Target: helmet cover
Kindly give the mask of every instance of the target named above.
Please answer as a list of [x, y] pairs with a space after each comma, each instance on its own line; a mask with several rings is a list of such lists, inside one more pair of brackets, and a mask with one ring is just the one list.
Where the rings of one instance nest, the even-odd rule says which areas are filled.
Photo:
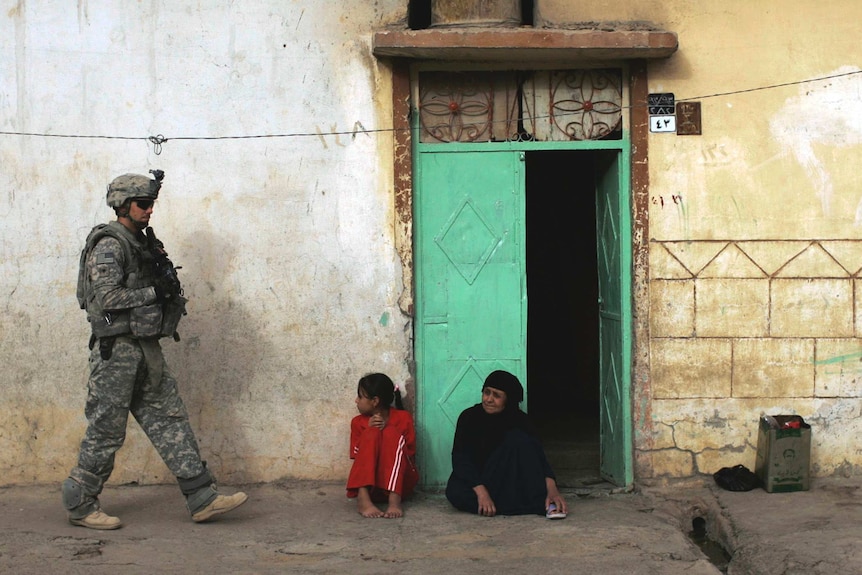
[[109, 207], [116, 208], [121, 207], [127, 200], [139, 198], [156, 200], [158, 198], [158, 194], [161, 187], [161, 181], [164, 177], [164, 173], [160, 170], [149, 170], [155, 175], [156, 179], [152, 179], [147, 176], [136, 174], [126, 174], [116, 177], [107, 187], [107, 191], [106, 202]]

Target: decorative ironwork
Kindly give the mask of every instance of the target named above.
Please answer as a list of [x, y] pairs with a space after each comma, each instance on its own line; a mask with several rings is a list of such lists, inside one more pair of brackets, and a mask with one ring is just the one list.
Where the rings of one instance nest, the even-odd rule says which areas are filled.
[[572, 140], [593, 140], [603, 138], [618, 128], [622, 117], [622, 90], [618, 73], [613, 74], [603, 70], [578, 70], [552, 73], [550, 86], [552, 123]]
[[428, 72], [420, 74], [420, 141], [424, 143], [451, 142], [527, 141], [591, 140], [622, 137], [622, 83], [620, 70], [565, 70], [558, 71], [482, 72]]
[[439, 142], [472, 142], [489, 140], [493, 117], [492, 105], [494, 92], [493, 79], [486, 75], [469, 75], [461, 73], [430, 73], [423, 76], [423, 81], [420, 87], [420, 118], [423, 140], [426, 135]]
[[[514, 101], [511, 107], [507, 105], [508, 110], [506, 128], [509, 141], [535, 141], [535, 124], [532, 120], [534, 116], [535, 100], [532, 93], [528, 96], [525, 92], [525, 85], [532, 80], [532, 75], [528, 73], [517, 73], [516, 78], [516, 89]], [[507, 101], [510, 92], [507, 91]], [[511, 124], [516, 124], [513, 130]]]

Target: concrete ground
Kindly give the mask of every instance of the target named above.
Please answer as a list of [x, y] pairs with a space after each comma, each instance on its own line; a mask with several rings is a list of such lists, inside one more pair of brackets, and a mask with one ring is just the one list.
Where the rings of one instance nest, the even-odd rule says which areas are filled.
[[[106, 510], [124, 519], [124, 527], [115, 531], [96, 531], [69, 525], [60, 504], [59, 486], [0, 488], [0, 572], [16, 574], [191, 574], [350, 573], [354, 575], [388, 573], [432, 574], [575, 573], [701, 575], [862, 573], [862, 478], [813, 480], [811, 491], [773, 495], [759, 489], [744, 493], [723, 492], [711, 482], [644, 487], [630, 493], [601, 490], [566, 491], [571, 510], [567, 519], [553, 522], [537, 516], [483, 518], [454, 511], [440, 494], [423, 493], [406, 503], [402, 519], [364, 519], [356, 513], [355, 502], [346, 500], [342, 484], [299, 481], [241, 487], [251, 496], [246, 505], [207, 524], [191, 523], [176, 485], [107, 487], [101, 499]], [[689, 532], [702, 522], [711, 536], [733, 555], [728, 564], [717, 544], [696, 545]]]

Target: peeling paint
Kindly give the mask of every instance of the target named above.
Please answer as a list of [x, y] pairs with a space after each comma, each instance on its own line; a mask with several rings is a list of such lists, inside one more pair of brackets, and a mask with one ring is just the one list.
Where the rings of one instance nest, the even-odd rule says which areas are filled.
[[[797, 96], [787, 99], [783, 107], [775, 113], [770, 122], [770, 129], [777, 142], [783, 147], [784, 153], [794, 157], [811, 180], [825, 215], [830, 215], [834, 196], [835, 180], [826, 164], [823, 152], [819, 148], [856, 146], [862, 144], [862, 101], [862, 75], [858, 74], [862, 70], [855, 66], [843, 66], [821, 75], [830, 79], [801, 85]], [[855, 225], [862, 225], [862, 201], [861, 199], [855, 214]]]
[[[222, 481], [265, 481], [287, 476], [334, 479], [346, 474], [344, 448], [357, 377], [373, 368], [388, 372], [413, 396], [413, 189], [409, 63], [375, 60], [369, 42], [373, 29], [403, 20], [406, 5], [396, 0], [350, 5], [351, 15], [327, 2], [209, 6], [160, 0], [94, 14], [85, 1], [70, 13], [65, 7], [19, 3], [8, 10], [0, 32], [9, 42], [9, 65], [0, 72], [2, 131], [135, 136], [128, 140], [1, 137], [0, 290], [4, 398], [0, 402], [0, 470], [8, 483], [58, 482], [71, 467], [84, 424], [87, 327], [73, 297], [78, 251], [90, 227], [111, 217], [104, 204], [104, 184], [118, 173], [163, 167], [168, 175], [154, 222], [182, 272], [191, 300], [180, 343], [165, 345], [205, 455]], [[649, 135], [644, 96], [659, 88], [687, 98], [853, 71], [861, 49], [850, 39], [862, 9], [850, 2], [829, 11], [795, 0], [782, 13], [784, 25], [760, 34], [768, 7], [759, 3], [692, 8], [686, 1], [636, 1], [599, 6], [558, 4], [562, 18], [644, 19], [685, 34], [684, 52], [666, 60], [631, 62], [632, 191], [634, 332], [632, 399], [636, 477], [679, 477], [711, 472], [715, 466], [754, 463], [756, 419], [763, 412], [800, 412], [813, 424], [812, 469], [817, 474], [861, 474], [862, 451], [851, 439], [859, 436], [860, 310], [856, 229], [862, 219], [855, 157], [862, 142], [862, 75], [811, 84], [703, 98], [704, 136]], [[129, 440], [119, 454], [116, 481], [172, 481], [145, 437], [130, 423]], [[714, 240], [729, 247], [696, 265], [679, 263]], [[800, 238], [813, 248], [832, 240], [838, 249], [798, 249], [792, 258], [779, 258]], [[674, 252], [649, 249], [653, 240], [692, 247]], [[690, 294], [684, 303], [650, 300], [659, 293]], [[167, 136], [158, 156], [145, 138], [159, 132]], [[747, 32], [751, 43], [727, 43], [728, 30]], [[689, 307], [690, 314], [667, 314], [669, 302]], [[680, 317], [686, 331], [659, 333]], [[744, 252], [758, 265], [734, 267]], [[665, 264], [680, 276], [660, 276]], [[684, 288], [661, 290], [674, 281]], [[815, 12], [822, 26], [809, 25]]]

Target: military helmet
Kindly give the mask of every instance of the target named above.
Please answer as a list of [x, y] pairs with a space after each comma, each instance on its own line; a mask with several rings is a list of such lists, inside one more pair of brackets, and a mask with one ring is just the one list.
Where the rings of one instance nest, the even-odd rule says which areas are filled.
[[107, 187], [107, 194], [106, 201], [108, 206], [114, 208], [119, 208], [128, 200], [138, 198], [157, 199], [158, 195], [164, 175], [163, 170], [150, 170], [149, 172], [153, 174], [155, 179], [139, 174], [126, 174], [116, 177]]

